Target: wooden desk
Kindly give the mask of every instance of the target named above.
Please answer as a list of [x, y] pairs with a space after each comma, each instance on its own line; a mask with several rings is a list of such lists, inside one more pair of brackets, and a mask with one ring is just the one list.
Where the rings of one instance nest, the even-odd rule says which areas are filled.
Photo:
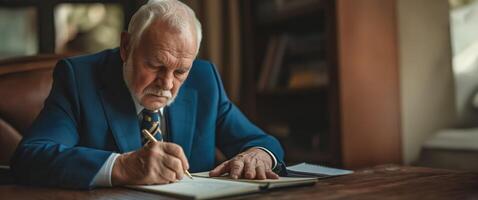
[[[230, 199], [299, 199], [303, 200], [308, 199], [417, 199], [421, 200], [428, 199], [478, 199], [478, 173], [464, 172], [435, 169], [411, 167], [405, 167], [390, 165], [385, 165], [367, 169], [360, 170], [351, 175], [320, 180], [315, 186], [282, 189], [274, 190], [263, 193], [259, 193], [229, 198]], [[9, 185], [2, 185], [0, 188], [0, 199], [13, 199], [17, 200], [28, 199], [44, 199], [48, 200], [61, 199], [78, 199], [82, 200], [97, 199], [168, 199], [173, 199], [173, 198], [161, 195], [120, 188], [102, 189], [98, 189], [90, 191], [82, 191]]]

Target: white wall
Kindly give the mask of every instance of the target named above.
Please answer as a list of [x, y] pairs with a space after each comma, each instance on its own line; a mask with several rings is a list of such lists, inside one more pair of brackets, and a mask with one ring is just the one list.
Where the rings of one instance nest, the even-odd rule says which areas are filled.
[[447, 0], [397, 0], [398, 6], [399, 54], [400, 70], [401, 104], [402, 144], [402, 149], [403, 161], [408, 164], [418, 159], [421, 146], [425, 140], [438, 130], [450, 126], [455, 118], [454, 99], [454, 87], [451, 63], [451, 52], [449, 22], [449, 9]]

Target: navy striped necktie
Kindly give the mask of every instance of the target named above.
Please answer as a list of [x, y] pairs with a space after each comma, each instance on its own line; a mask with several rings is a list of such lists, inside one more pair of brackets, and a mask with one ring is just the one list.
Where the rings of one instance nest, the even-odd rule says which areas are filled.
[[[142, 117], [141, 130], [145, 129], [146, 130], [154, 136], [158, 141], [162, 141], [163, 140], [160, 127], [160, 116], [159, 111], [152, 111], [145, 109], [144, 108], [142, 112]], [[143, 145], [147, 143], [148, 139], [143, 136], [142, 137], [142, 141]]]

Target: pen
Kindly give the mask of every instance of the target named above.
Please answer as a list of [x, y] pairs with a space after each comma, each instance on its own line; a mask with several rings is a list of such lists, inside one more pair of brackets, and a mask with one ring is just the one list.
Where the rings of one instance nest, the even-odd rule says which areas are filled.
[[[151, 141], [158, 142], [158, 140], [151, 135], [152, 134], [147, 131], [148, 130], [143, 129], [142, 132], [145, 137], [149, 140]], [[193, 179], [192, 175], [185, 169], [184, 171], [187, 176], [191, 179]]]

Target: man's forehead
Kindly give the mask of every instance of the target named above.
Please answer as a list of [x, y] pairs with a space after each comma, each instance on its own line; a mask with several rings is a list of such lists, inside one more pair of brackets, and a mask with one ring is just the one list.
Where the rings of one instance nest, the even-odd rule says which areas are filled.
[[174, 44], [181, 45], [189, 45], [194, 46], [195, 42], [195, 36], [192, 29], [188, 28], [182, 29], [177, 28], [167, 23], [160, 20], [156, 20], [147, 28], [143, 34], [143, 38], [148, 42], [157, 42], [163, 45], [169, 44], [170, 45]]
[[195, 57], [196, 56], [182, 56], [174, 55], [169, 52], [165, 50], [160, 50], [148, 51], [145, 49], [142, 51], [144, 52], [140, 58], [141, 58], [143, 62], [148, 64], [150, 65], [157, 66], [161, 65], [170, 67], [175, 66], [178, 68], [184, 68], [189, 69], [193, 64]]
[[173, 49], [163, 48], [158, 47], [156, 48], [144, 49], [143, 53], [148, 61], [153, 62], [164, 62], [168, 60], [175, 59], [173, 60], [184, 61], [192, 60], [196, 57], [195, 56], [194, 54], [186, 53], [179, 51], [171, 50]]
[[178, 35], [173, 35], [169, 33], [160, 33], [156, 35], [145, 34], [140, 43], [139, 47], [144, 50], [150, 54], [162, 54], [170, 54], [176, 57], [189, 58], [194, 58], [196, 53], [195, 45], [194, 45], [193, 41], [187, 38], [182, 37]]

